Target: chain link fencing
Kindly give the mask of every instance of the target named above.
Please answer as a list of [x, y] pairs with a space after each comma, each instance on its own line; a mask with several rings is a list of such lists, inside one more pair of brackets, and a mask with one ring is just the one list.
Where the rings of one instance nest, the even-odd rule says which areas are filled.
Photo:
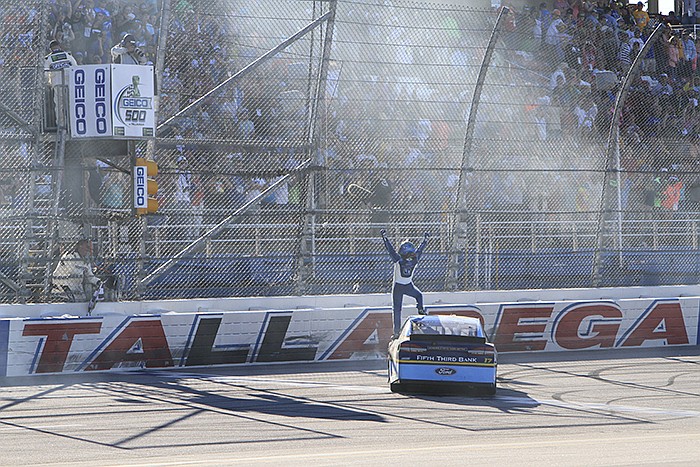
[[[389, 292], [391, 264], [379, 234], [385, 228], [394, 244], [431, 234], [416, 280], [423, 291], [609, 286], [694, 283], [697, 275], [697, 101], [694, 61], [669, 68], [668, 52], [682, 32], [649, 24], [637, 42], [633, 28], [606, 26], [605, 19], [546, 15], [536, 10], [480, 10], [454, 4], [370, 1], [116, 1], [109, 7], [68, 12], [68, 2], [9, 2], [0, 7], [4, 88], [0, 92], [3, 222], [0, 285], [4, 302], [65, 300], [54, 272], [61, 258], [79, 265], [78, 257], [66, 258], [81, 237], [91, 239], [96, 274], [106, 282], [106, 300]], [[81, 63], [109, 62], [109, 49], [126, 32], [134, 34], [156, 70], [159, 97], [158, 134], [151, 142], [62, 139], [60, 114], [51, 118], [55, 100], [46, 90], [42, 63], [48, 41], [58, 37]], [[140, 217], [133, 215], [131, 166], [135, 157], [153, 158], [159, 165], [159, 212]]]

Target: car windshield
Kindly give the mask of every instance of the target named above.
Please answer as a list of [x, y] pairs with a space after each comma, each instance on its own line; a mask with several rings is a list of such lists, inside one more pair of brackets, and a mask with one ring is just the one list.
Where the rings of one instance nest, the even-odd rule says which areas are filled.
[[455, 336], [484, 337], [483, 331], [478, 320], [455, 317], [426, 316], [421, 318], [411, 319], [409, 323], [410, 329], [409, 334], [416, 335], [440, 335]]

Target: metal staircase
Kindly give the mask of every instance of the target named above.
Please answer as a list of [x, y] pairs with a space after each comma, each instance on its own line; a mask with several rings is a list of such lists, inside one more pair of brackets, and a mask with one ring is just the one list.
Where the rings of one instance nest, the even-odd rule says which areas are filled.
[[[67, 91], [65, 86], [56, 86], [53, 91], [59, 95], [55, 101], [56, 107], [55, 117], [56, 133], [44, 133], [37, 136], [37, 143], [32, 155], [32, 166], [29, 173], [28, 188], [28, 213], [25, 223], [25, 240], [22, 244], [20, 267], [18, 299], [22, 302], [44, 302], [50, 300], [51, 292], [51, 275], [58, 256], [57, 245], [60, 195], [62, 186], [67, 122], [65, 108], [65, 95]], [[50, 160], [41, 160], [41, 154], [51, 154]], [[46, 110], [52, 108], [53, 101], [42, 107]]]

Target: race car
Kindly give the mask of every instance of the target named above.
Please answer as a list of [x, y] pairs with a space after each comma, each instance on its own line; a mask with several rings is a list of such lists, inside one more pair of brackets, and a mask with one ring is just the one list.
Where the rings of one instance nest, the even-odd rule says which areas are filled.
[[414, 315], [407, 318], [397, 336], [390, 341], [388, 352], [388, 370], [391, 392], [432, 392], [445, 389], [467, 389], [490, 395], [496, 394], [497, 352], [495, 346], [489, 342], [480, 320], [476, 318], [451, 315]]

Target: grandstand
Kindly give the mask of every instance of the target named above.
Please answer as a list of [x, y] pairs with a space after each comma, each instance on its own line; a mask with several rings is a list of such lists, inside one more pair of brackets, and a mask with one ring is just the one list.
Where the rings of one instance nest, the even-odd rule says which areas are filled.
[[[695, 283], [698, 271], [698, 199], [693, 195], [698, 172], [696, 111], [685, 94], [668, 104], [643, 87], [658, 82], [656, 73], [641, 74], [642, 56], [625, 72], [606, 68], [600, 55], [596, 65], [583, 69], [579, 44], [571, 41], [563, 58], [557, 49], [542, 47], [531, 29], [538, 19], [527, 11], [481, 9], [435, 0], [427, 4], [398, 0], [162, 0], [83, 2], [88, 7], [74, 10], [70, 0], [5, 0], [0, 8], [0, 168], [0, 300], [5, 303], [61, 301], [51, 283], [58, 255], [84, 236], [92, 239], [98, 273], [114, 283], [108, 299], [118, 300], [388, 292], [390, 266], [377, 232], [385, 226], [395, 239], [433, 234], [416, 281], [424, 291], [591, 287]], [[135, 34], [155, 70], [159, 98], [157, 135], [151, 140], [72, 140], [47, 88], [42, 64], [49, 40], [59, 38], [81, 63], [109, 63], [109, 49], [125, 31]], [[131, 203], [133, 158], [150, 157], [159, 164], [159, 211], [136, 217]], [[651, 24], [645, 33], [649, 49], [662, 43], [672, 31]], [[384, 180], [391, 190], [382, 196], [364, 197], [351, 184], [373, 191]], [[664, 203], [664, 192], [680, 180], [683, 187], [676, 203]], [[581, 24], [572, 37], [606, 33]], [[568, 79], [569, 87], [550, 86], [558, 70]], [[685, 84], [678, 76], [674, 85], [680, 91]]]

